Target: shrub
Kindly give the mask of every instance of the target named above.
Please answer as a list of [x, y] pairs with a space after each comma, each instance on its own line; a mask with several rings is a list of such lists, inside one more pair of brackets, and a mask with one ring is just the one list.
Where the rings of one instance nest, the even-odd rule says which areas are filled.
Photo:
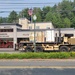
[[43, 52], [35, 53], [37, 52], [31, 53], [27, 52], [29, 53], [15, 53], [11, 54], [7, 53], [0, 53], [0, 59], [40, 59], [38, 58], [43, 59], [53, 59], [51, 58], [56, 59], [58, 59], [56, 58], [61, 59], [74, 58], [75, 58], [75, 52], [48, 52], [50, 53]]
[[72, 58], [75, 58], [75, 52], [71, 52], [70, 55]]

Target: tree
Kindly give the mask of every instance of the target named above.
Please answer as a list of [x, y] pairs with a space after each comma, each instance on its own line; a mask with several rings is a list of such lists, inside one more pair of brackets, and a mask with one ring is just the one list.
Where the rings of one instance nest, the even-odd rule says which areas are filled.
[[50, 12], [48, 12], [46, 16], [46, 17], [45, 21], [48, 22], [46, 21], [51, 21], [53, 23], [54, 27], [58, 28], [63, 27], [62, 20], [61, 22], [61, 17], [59, 13], [55, 13], [54, 11], [54, 13]]
[[53, 21], [52, 21], [55, 27], [58, 28], [63, 28], [63, 25], [60, 13], [54, 13], [53, 17]]
[[75, 16], [72, 20], [72, 25], [70, 26], [75, 28]]
[[60, 5], [61, 12], [60, 10], [62, 17], [62, 18], [67, 17], [69, 18], [70, 13], [72, 9], [72, 2], [68, 0], [64, 0], [60, 3], [61, 4], [57, 6], [59, 7]]
[[34, 8], [33, 12], [35, 12], [33, 13], [37, 16], [37, 20], [35, 21], [40, 22], [42, 21], [42, 16], [41, 9], [39, 8]]
[[42, 18], [42, 21], [45, 21], [47, 13], [50, 11], [51, 11], [51, 7], [49, 6], [45, 7], [42, 9], [42, 16], [41, 14]]
[[19, 17], [23, 18], [27, 18], [28, 20], [32, 20], [31, 19], [28, 13], [29, 8], [25, 8], [27, 9], [23, 9], [19, 14]]
[[3, 23], [3, 20], [1, 16], [0, 19], [0, 23]]
[[49, 11], [46, 15], [46, 17], [44, 21], [48, 22], [46, 21], [52, 21], [53, 19], [53, 13]]
[[14, 11], [12, 11], [8, 17], [8, 21], [9, 23], [13, 23], [17, 21], [18, 17], [17, 13]]
[[71, 27], [71, 23], [70, 19], [68, 19], [67, 17], [63, 19], [64, 25], [66, 29], [67, 27], [70, 28]]

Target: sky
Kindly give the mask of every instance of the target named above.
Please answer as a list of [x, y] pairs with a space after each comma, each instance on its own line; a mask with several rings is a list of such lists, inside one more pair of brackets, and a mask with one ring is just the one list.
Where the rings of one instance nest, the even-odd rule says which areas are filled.
[[[40, 7], [41, 8], [45, 6], [54, 6], [52, 5], [57, 4], [63, 0], [0, 0], [0, 17], [7, 17], [11, 11], [15, 10], [17, 12], [23, 11], [21, 10], [25, 8], [29, 8]], [[72, 1], [73, 1], [74, 0], [72, 0]], [[38, 3], [39, 3], [39, 4], [38, 5]], [[42, 3], [43, 3], [43, 4], [42, 5]], [[45, 4], [44, 5], [44, 3], [45, 3]], [[5, 12], [2, 12], [3, 11]]]

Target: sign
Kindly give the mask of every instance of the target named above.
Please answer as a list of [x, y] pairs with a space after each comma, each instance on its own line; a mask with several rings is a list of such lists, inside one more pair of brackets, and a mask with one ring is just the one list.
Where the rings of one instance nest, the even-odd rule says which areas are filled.
[[23, 32], [17, 32], [17, 38], [25, 38], [29, 37], [29, 33]]
[[1, 26], [0, 28], [3, 29], [4, 28], [5, 29], [9, 29], [13, 27], [9, 26]]
[[13, 33], [9, 32], [11, 33], [0, 33], [0, 38], [3, 38], [14, 37]]
[[5, 28], [9, 28], [9, 29], [13, 27], [7, 26], [3, 27]]

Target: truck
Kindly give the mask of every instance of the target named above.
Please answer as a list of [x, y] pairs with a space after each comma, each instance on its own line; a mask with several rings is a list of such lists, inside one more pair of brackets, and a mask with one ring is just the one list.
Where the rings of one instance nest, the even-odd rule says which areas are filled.
[[[19, 41], [19, 42], [16, 46], [16, 50], [22, 50], [26, 52], [36, 52], [51, 51], [57, 51], [64, 52], [75, 51], [75, 37], [73, 33], [65, 33], [62, 35], [60, 27], [59, 29], [58, 27], [57, 31], [54, 29], [49, 29], [44, 31], [46, 32], [43, 32], [41, 30], [42, 29], [38, 30], [39, 32], [40, 30], [39, 34], [36, 29], [35, 31], [34, 29], [33, 31], [33, 35], [32, 33], [28, 39], [30, 39], [28, 41], [24, 40], [26, 41]], [[34, 38], [34, 31], [36, 34]]]

